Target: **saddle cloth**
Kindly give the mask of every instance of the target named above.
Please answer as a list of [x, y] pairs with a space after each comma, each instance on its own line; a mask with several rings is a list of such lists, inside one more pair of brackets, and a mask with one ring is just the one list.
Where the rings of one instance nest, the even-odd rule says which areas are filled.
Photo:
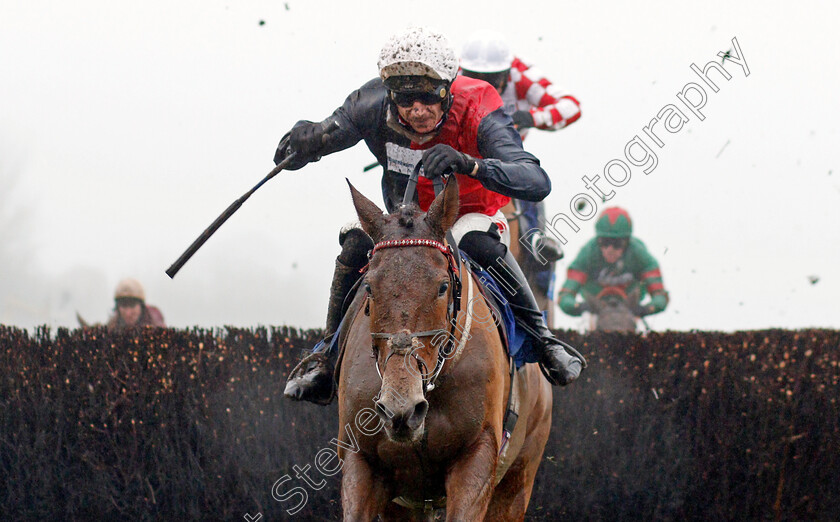
[[[514, 360], [517, 370], [527, 363], [534, 363], [539, 361], [539, 357], [533, 348], [531, 339], [522, 328], [517, 325], [513, 312], [498, 283], [491, 273], [481, 269], [476, 265], [470, 262], [470, 267], [478, 280], [480, 290], [492, 308], [495, 317], [500, 318], [497, 322], [500, 334], [510, 357]], [[469, 259], [466, 254], [462, 252], [462, 257]]]

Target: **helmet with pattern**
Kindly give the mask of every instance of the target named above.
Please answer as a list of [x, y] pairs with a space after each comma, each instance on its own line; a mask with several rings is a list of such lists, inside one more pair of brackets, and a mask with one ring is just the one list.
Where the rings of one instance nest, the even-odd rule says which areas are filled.
[[610, 207], [603, 211], [596, 222], [596, 236], [599, 238], [629, 238], [632, 233], [632, 221], [627, 211], [619, 207]]
[[114, 299], [118, 301], [122, 300], [135, 299], [145, 303], [145, 294], [142, 285], [136, 280], [132, 278], [125, 278], [119, 282], [115, 290]]
[[392, 36], [381, 49], [378, 62], [380, 77], [390, 92], [391, 100], [395, 101], [394, 97], [403, 94], [424, 95], [425, 101], [433, 102], [441, 101], [446, 112], [451, 102], [450, 87], [458, 71], [458, 60], [452, 47], [444, 36], [430, 29], [422, 27], [414, 27]]

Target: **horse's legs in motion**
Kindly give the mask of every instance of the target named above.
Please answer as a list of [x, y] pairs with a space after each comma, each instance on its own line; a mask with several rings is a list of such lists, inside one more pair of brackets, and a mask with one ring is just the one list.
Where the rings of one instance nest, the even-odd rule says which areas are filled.
[[549, 423], [535, 432], [529, 434], [520, 453], [521, 457], [509, 468], [503, 479], [496, 487], [485, 520], [491, 522], [499, 520], [510, 521], [523, 521], [529, 503], [537, 472], [542, 459], [543, 452], [550, 425], [550, 414]]
[[536, 473], [540, 463], [540, 458], [535, 462], [519, 462], [507, 471], [504, 478], [496, 488], [486, 516], [484, 520], [488, 522], [493, 522], [501, 520], [507, 521], [520, 521], [524, 520], [534, 484]]
[[434, 522], [435, 511], [426, 512], [422, 510], [410, 510], [401, 506], [394, 502], [387, 502], [385, 510], [381, 517], [383, 522]]
[[483, 432], [470, 449], [465, 452], [465, 456], [453, 465], [446, 477], [446, 520], [463, 521], [475, 521], [483, 519], [487, 511], [495, 483], [495, 475], [497, 460], [495, 438], [489, 430]]
[[390, 488], [385, 484], [381, 476], [376, 476], [363, 456], [352, 452], [348, 452], [344, 458], [341, 492], [342, 505], [345, 521], [360, 522], [372, 522], [379, 514], [384, 512], [387, 504], [391, 498]]
[[[503, 520], [507, 522], [523, 521], [533, 485], [533, 478], [526, 476], [525, 469], [519, 465], [509, 469], [494, 492], [492, 500], [484, 520], [488, 522]], [[536, 471], [536, 465], [533, 470]]]

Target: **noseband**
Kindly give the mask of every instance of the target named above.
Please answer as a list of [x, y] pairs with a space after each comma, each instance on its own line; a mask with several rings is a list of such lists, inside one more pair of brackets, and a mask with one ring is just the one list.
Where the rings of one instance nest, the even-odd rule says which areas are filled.
[[[375, 366], [380, 379], [383, 379], [378, 360], [378, 349], [375, 339], [386, 339], [388, 352], [384, 365], [394, 355], [405, 357], [409, 355], [416, 359], [421, 375], [424, 396], [435, 387], [435, 381], [442, 370], [446, 359], [447, 348], [451, 347], [455, 339], [454, 334], [457, 323], [457, 315], [460, 309], [461, 289], [461, 279], [459, 273], [459, 265], [451, 247], [435, 240], [427, 239], [403, 239], [382, 241], [376, 244], [368, 256], [370, 260], [380, 250], [389, 248], [412, 247], [421, 246], [434, 248], [439, 251], [447, 258], [448, 264], [447, 270], [450, 278], [452, 299], [447, 310], [447, 317], [450, 327], [446, 342], [438, 351], [436, 365], [430, 376], [427, 371], [428, 367], [423, 360], [417, 354], [417, 350], [423, 346], [419, 339], [423, 337], [434, 337], [444, 334], [446, 330], [442, 329], [413, 332], [405, 330], [396, 333], [376, 332], [371, 332], [372, 356], [375, 360]], [[368, 296], [365, 303], [365, 312], [369, 314], [369, 309]], [[361, 270], [367, 271], [369, 264]]]

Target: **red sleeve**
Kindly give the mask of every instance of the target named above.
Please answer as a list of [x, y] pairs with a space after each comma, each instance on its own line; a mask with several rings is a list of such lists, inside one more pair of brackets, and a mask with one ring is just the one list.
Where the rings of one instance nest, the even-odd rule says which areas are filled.
[[530, 112], [534, 119], [536, 128], [544, 130], [557, 130], [572, 124], [580, 118], [581, 114], [580, 103], [575, 97], [565, 92], [545, 77], [542, 71], [518, 58], [514, 58], [511, 68], [511, 79], [514, 85], [517, 100], [523, 100], [527, 102]]

